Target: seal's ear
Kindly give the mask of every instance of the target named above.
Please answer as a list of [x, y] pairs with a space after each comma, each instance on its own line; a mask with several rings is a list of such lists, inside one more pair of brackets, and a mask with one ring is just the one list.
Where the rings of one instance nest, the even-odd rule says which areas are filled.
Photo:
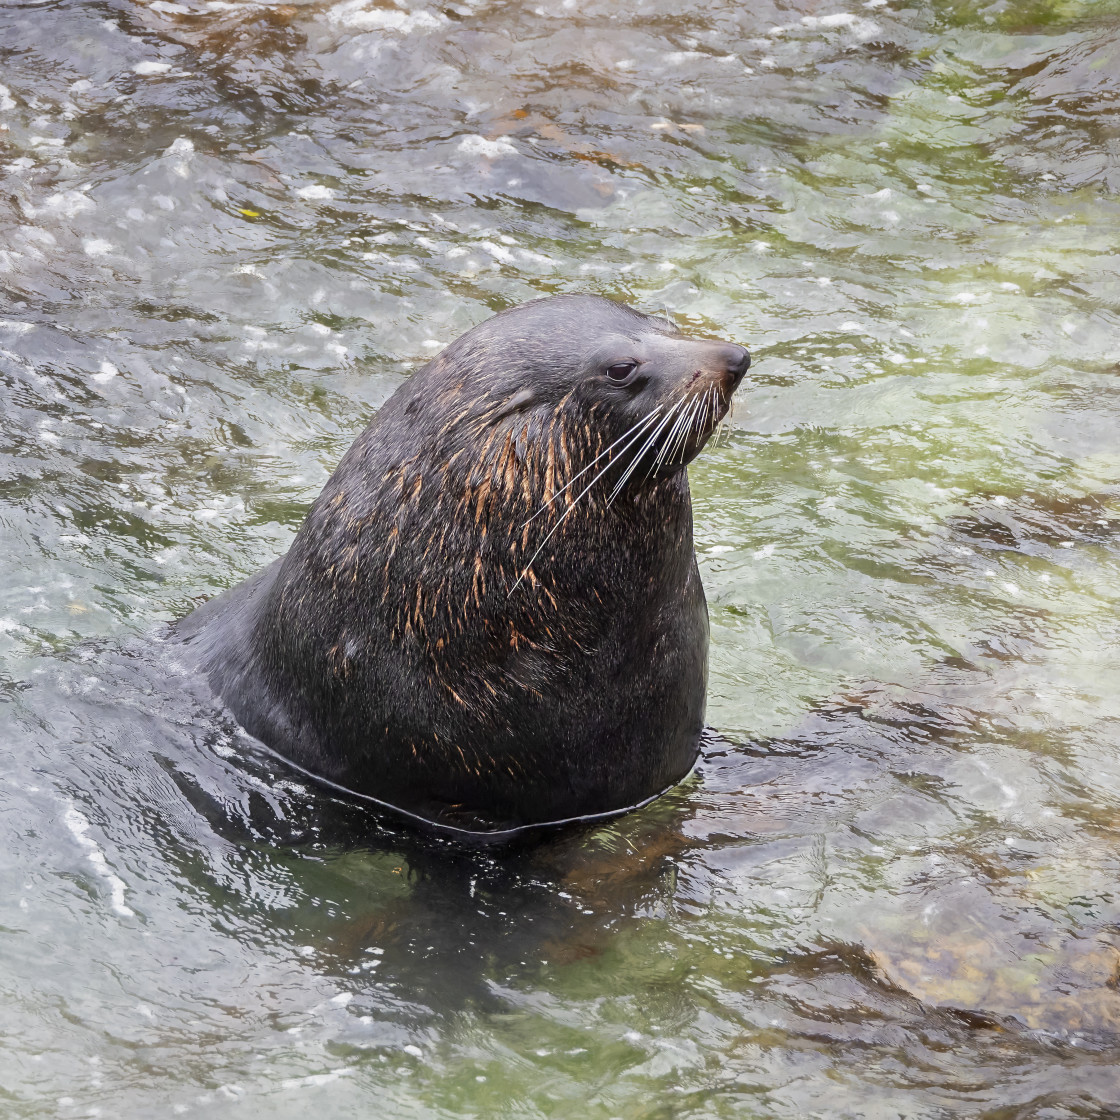
[[509, 399], [493, 415], [493, 420], [501, 420], [513, 414], [526, 409], [536, 402], [537, 396], [531, 387], [523, 387]]

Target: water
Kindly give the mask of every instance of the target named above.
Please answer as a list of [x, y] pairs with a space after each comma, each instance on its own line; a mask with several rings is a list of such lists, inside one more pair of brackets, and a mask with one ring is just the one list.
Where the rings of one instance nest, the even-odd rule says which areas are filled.
[[[1113, 0], [708, 3], [380, 6], [373, 0], [287, 4], [52, 0], [0, 6], [0, 557], [0, 742], [0, 1114], [10, 1118], [100, 1116], [685, 1117], [1102, 1117], [1120, 1115], [1120, 583], [1120, 77], [1120, 5]], [[698, 547], [712, 615], [711, 739], [698, 774], [654, 805], [601, 829], [510, 852], [470, 853], [422, 841], [300, 782], [248, 745], [207, 696], [160, 665], [149, 635], [280, 553], [346, 445], [413, 367], [488, 313], [542, 293], [605, 293], [750, 346], [756, 358], [728, 439], [692, 467]]]

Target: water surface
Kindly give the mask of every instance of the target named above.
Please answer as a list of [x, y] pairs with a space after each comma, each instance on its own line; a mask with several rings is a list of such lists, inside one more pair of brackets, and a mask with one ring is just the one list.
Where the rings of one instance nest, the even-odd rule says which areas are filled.
[[[1058, 1118], [1120, 1115], [1120, 441], [1120, 5], [1113, 0], [981, 0], [515, 4], [483, 0], [442, 5], [53, 0], [0, 6], [0, 564], [0, 1113], [15, 1118], [106, 1115], [679, 1118], [761, 1117]], [[347, 444], [409, 372], [474, 322], [523, 299], [566, 290], [600, 292], [751, 347], [756, 360], [727, 438], [692, 466], [698, 548], [714, 629], [708, 720], [718, 731], [696, 776], [658, 802], [607, 827], [514, 852], [474, 854], [423, 841], [303, 783], [255, 750], [207, 696], [160, 665], [150, 635], [280, 553]]]

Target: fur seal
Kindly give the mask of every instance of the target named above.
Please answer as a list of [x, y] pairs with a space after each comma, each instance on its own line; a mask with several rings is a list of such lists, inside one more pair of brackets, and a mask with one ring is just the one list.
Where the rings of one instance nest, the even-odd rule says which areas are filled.
[[686, 338], [671, 323], [598, 296], [561, 294], [507, 309], [463, 334], [399, 388], [350, 447], [314, 504], [285, 556], [176, 623], [171, 636], [247, 731], [305, 772], [440, 827], [494, 834], [620, 812], [654, 798], [688, 773], [697, 756], [705, 705], [709, 619], [694, 552], [690, 493], [685, 469], [720, 423], [751, 360], [741, 345]]

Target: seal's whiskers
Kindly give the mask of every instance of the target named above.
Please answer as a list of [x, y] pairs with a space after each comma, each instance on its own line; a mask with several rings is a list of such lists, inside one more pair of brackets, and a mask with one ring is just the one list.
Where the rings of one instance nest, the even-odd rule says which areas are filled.
[[701, 397], [693, 397], [682, 412], [658, 453], [653, 464], [653, 468], [666, 464], [674, 460], [687, 438], [701, 401]]
[[[662, 431], [685, 402], [683, 398], [676, 402], [648, 438], [643, 446], [633, 457], [626, 469], [616, 483], [607, 502], [608, 509], [623, 488], [631, 475], [646, 453], [654, 444]], [[647, 475], [655, 469], [651, 467]]]
[[698, 421], [697, 432], [697, 437], [701, 439], [709, 430], [709, 426], [715, 390], [715, 386], [709, 386], [708, 390], [705, 394], [704, 403], [701, 415]]
[[[520, 584], [536, 559], [552, 537], [560, 527], [568, 516], [576, 507], [580, 501], [603, 475], [610, 464], [608, 463], [597, 472], [588, 484], [564, 511], [520, 573], [517, 579], [507, 594], [507, 600]], [[620, 456], [625, 451], [644, 434], [644, 427], [655, 418], [662, 406], [658, 405], [641, 421], [633, 427], [622, 437], [614, 442], [607, 450], [608, 452], [622, 440], [637, 428], [639, 429], [619, 452]], [[603, 451], [588, 467], [579, 472], [582, 474], [607, 453]], [[657, 431], [667, 421], [672, 414], [672, 410], [658, 426]]]
[[523, 527], [545, 511], [550, 504], [566, 492], [577, 480], [606, 456], [626, 438], [639, 429], [643, 429], [656, 418], [662, 406], [658, 405], [611, 444], [571, 478], [568, 482], [543, 503], [540, 508], [523, 523]]
[[714, 390], [714, 386], [709, 386], [704, 396], [704, 403], [698, 423], [697, 428], [697, 437], [702, 436], [708, 425], [708, 419], [711, 407]]
[[695, 400], [690, 400], [682, 410], [671, 430], [659, 449], [654, 461], [654, 469], [666, 463], [672, 458], [681, 433], [687, 431], [691, 412], [695, 404]]
[[713, 446], [718, 447], [721, 443], [725, 444], [729, 440], [730, 430], [729, 420], [733, 417], [734, 411], [734, 400], [732, 399], [726, 412], [716, 425]]
[[631, 475], [650, 449], [655, 443], [660, 434], [672, 419], [674, 414], [684, 402], [679, 400], [670, 409], [657, 428], [650, 433], [645, 443], [632, 458], [626, 469], [620, 477], [613, 488], [607, 503], [608, 509], [622, 489]]
[[671, 463], [680, 453], [688, 439], [692, 428], [692, 421], [696, 419], [697, 414], [700, 410], [700, 396], [693, 396], [688, 413], [676, 435], [669, 450], [665, 456], [666, 463]]

